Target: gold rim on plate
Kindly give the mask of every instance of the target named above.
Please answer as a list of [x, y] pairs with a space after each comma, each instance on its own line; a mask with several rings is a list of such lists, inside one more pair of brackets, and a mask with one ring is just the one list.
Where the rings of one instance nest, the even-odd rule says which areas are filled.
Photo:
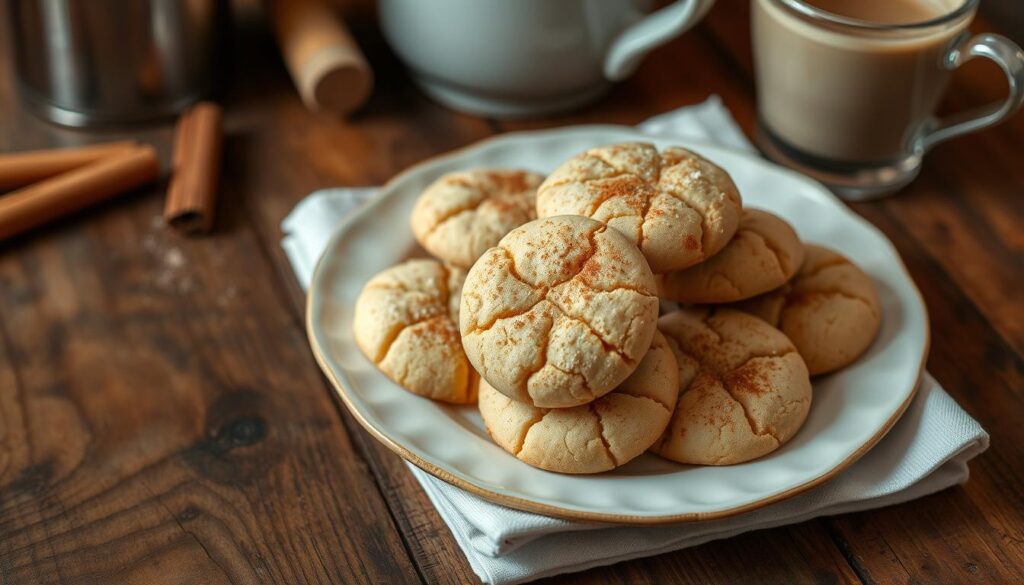
[[[353, 403], [348, 389], [335, 375], [327, 360], [314, 332], [312, 310], [317, 290], [312, 286], [324, 257], [318, 260], [306, 299], [306, 331], [315, 360], [350, 413], [369, 434], [402, 458], [430, 474], [486, 500], [515, 509], [572, 520], [642, 525], [651, 525], [720, 519], [752, 511], [795, 496], [822, 484], [843, 471], [858, 460], [880, 441], [902, 416], [916, 395], [929, 351], [931, 333], [926, 304], [898, 251], [888, 238], [882, 234], [882, 238], [896, 257], [899, 268], [908, 281], [924, 312], [925, 341], [919, 361], [914, 383], [906, 398], [890, 416], [882, 427], [854, 452], [829, 470], [794, 487], [750, 503], [712, 512], [698, 512], [657, 516], [616, 514], [580, 511], [508, 495], [484, 488], [463, 479], [423, 459], [370, 423]], [[378, 191], [383, 194], [391, 185], [439, 159], [452, 157], [467, 150], [514, 136], [549, 133], [553, 130], [511, 133], [495, 136], [422, 160], [396, 175]], [[360, 217], [369, 206], [378, 203], [383, 197], [374, 196], [351, 212], [348, 221], [343, 221], [331, 239], [332, 244], [344, 226]], [[847, 214], [857, 221], [865, 223], [881, 233], [876, 227], [844, 207], [838, 207], [839, 211]], [[595, 125], [587, 128], [633, 131], [626, 127], [600, 126]], [[806, 181], [810, 179], [784, 168], [777, 168]], [[749, 157], [749, 153], [739, 153]]]

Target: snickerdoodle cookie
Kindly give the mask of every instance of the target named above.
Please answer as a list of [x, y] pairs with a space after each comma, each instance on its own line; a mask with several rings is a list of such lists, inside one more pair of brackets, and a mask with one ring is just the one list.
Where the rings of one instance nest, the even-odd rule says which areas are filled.
[[776, 290], [736, 304], [735, 308], [751, 313], [779, 328], [788, 336], [804, 359], [812, 376], [837, 370], [856, 360], [870, 345], [879, 330], [882, 310], [878, 294], [872, 278], [843, 256], [823, 247], [805, 244], [805, 260], [800, 270], [791, 282]]
[[421, 259], [404, 262], [379, 273], [367, 283], [356, 302], [354, 320], [354, 337], [360, 349], [384, 374], [403, 387], [421, 396], [452, 403], [475, 403], [479, 378], [470, 366], [463, 350], [457, 325], [461, 288], [466, 275], [463, 270], [432, 260]]
[[779, 287], [791, 279], [797, 272], [803, 260], [804, 250], [793, 228], [779, 217], [765, 211], [754, 209], [744, 209], [735, 236], [719, 253], [705, 262], [687, 269], [660, 275], [658, 285], [660, 295], [671, 300], [689, 303], [727, 303], [752, 297]]
[[535, 194], [544, 176], [523, 170], [509, 169], [477, 169], [449, 173], [436, 180], [420, 196], [411, 215], [411, 228], [417, 240], [431, 254], [442, 260], [467, 269], [488, 249], [496, 245], [501, 238], [513, 229], [536, 218]]
[[590, 402], [620, 384], [635, 368], [648, 349], [655, 331], [658, 307], [653, 276], [640, 251], [620, 233], [592, 219], [578, 216], [560, 216], [537, 220], [513, 230], [476, 262], [467, 275], [462, 297], [460, 324], [465, 351], [476, 370], [498, 391], [521, 402], [544, 408], [570, 407]]
[[653, 145], [646, 143], [624, 143], [588, 150], [566, 161], [550, 175], [537, 191], [537, 209], [539, 218], [567, 214], [582, 215], [601, 221], [621, 232], [640, 248], [655, 273], [679, 270], [701, 262], [719, 252], [733, 236], [739, 222], [741, 198], [728, 173], [695, 153], [679, 147], [668, 147], [660, 153]]
[[656, 333], [651, 346], [634, 372], [613, 391], [588, 404], [569, 408], [550, 409], [534, 407], [507, 397], [482, 381], [480, 387], [479, 408], [488, 432], [497, 444], [526, 463], [546, 470], [565, 473], [595, 473], [609, 470], [624, 464], [641, 454], [662, 435], [674, 409], [678, 392], [678, 371], [676, 361], [663, 336]]
[[651, 449], [659, 455], [682, 463], [720, 465], [739, 463], [760, 457], [773, 451], [793, 437], [805, 421], [811, 402], [811, 386], [806, 366], [793, 345], [784, 334], [756, 317], [739, 311], [704, 307], [678, 310], [659, 319], [659, 329], [665, 336], [679, 364], [680, 395], [672, 419], [664, 434]]

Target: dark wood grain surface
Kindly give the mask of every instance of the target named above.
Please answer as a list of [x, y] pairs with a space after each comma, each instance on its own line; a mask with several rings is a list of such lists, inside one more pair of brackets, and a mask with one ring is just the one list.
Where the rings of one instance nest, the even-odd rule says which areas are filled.
[[[228, 130], [218, 228], [208, 237], [189, 239], [161, 227], [162, 183], [0, 245], [0, 583], [473, 583], [476, 579], [447, 529], [399, 458], [367, 436], [336, 401], [310, 356], [302, 326], [303, 297], [279, 246], [281, 218], [309, 191], [330, 185], [377, 185], [411, 163], [507, 130], [596, 122], [631, 123], [718, 93], [749, 135], [755, 116], [746, 1], [721, 0], [703, 25], [648, 57], [636, 76], [584, 111], [541, 121], [507, 123], [456, 114], [425, 100], [379, 37], [369, 2], [344, 7], [379, 76], [372, 103], [346, 123], [317, 117], [302, 108], [258, 14], [242, 14], [236, 33], [232, 81], [224, 95]], [[1024, 276], [1024, 114], [1005, 125], [940, 146], [929, 156], [920, 179], [896, 198], [851, 206], [892, 238], [925, 296], [932, 320], [931, 373], [992, 435], [992, 448], [974, 462], [969, 483], [901, 506], [811, 521], [560, 578], [568, 583], [763, 583], [1024, 583], [1024, 305], [1020, 301]], [[119, 133], [76, 132], [42, 123], [20, 109], [6, 58], [0, 69], [0, 150], [18, 150], [138, 136], [169, 154], [169, 125]], [[957, 72], [945, 108], [953, 110], [1002, 96], [1006, 84], [996, 67], [978, 61]], [[982, 19], [976, 30], [1001, 30]]]

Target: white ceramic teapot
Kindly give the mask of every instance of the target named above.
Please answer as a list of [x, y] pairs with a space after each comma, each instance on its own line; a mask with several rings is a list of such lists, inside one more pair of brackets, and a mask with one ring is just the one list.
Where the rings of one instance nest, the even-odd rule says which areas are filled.
[[678, 36], [696, 24], [712, 6], [715, 0], [678, 0], [648, 15], [649, 2], [645, 0], [379, 0], [380, 22], [388, 42], [413, 73], [416, 82], [434, 99], [452, 108], [476, 114], [506, 118], [539, 115], [570, 109], [597, 98], [612, 82], [628, 78], [648, 51]]

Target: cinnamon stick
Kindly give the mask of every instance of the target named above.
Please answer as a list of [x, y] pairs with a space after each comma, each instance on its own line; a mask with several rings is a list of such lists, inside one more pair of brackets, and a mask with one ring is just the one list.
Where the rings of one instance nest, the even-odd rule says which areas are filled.
[[223, 139], [222, 132], [222, 115], [220, 107], [210, 102], [203, 102], [186, 111], [179, 119], [175, 133], [175, 142], [172, 159], [173, 173], [168, 190], [164, 213], [165, 220], [171, 225], [189, 233], [206, 232], [212, 228], [214, 217]]
[[185, 163], [187, 159], [189, 146], [188, 139], [188, 127], [190, 122], [194, 117], [185, 112], [177, 120], [174, 131], [174, 141], [172, 150], [171, 167], [172, 177]]
[[123, 155], [134, 149], [139, 147], [139, 143], [131, 140], [67, 148], [28, 151], [0, 154], [0, 191], [21, 187], [48, 178], [111, 156]]
[[140, 145], [126, 152], [108, 157], [38, 182], [22, 189], [0, 196], [0, 240], [19, 234], [46, 222], [79, 210], [157, 179], [160, 169], [155, 149], [147, 145]]

